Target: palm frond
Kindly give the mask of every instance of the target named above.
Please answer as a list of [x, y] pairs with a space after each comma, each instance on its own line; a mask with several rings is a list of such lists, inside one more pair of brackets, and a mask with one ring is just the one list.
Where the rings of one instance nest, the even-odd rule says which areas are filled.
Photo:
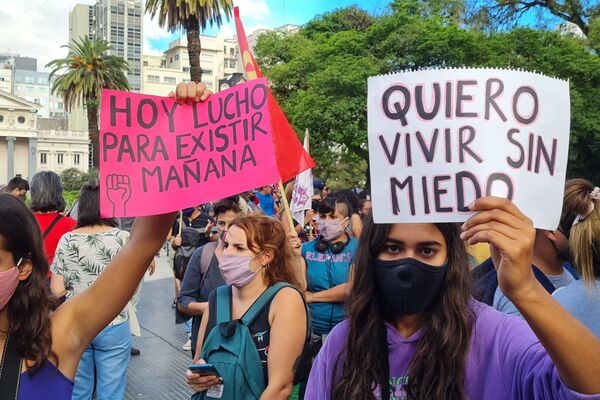
[[231, 17], [233, 9], [233, 0], [146, 0], [145, 12], [150, 14], [152, 20], [158, 14], [160, 27], [165, 27], [172, 32], [176, 30], [185, 28], [187, 22], [191, 17], [195, 17], [202, 29], [205, 29], [209, 23], [211, 27], [215, 24], [219, 27], [223, 24], [223, 15], [228, 19]]
[[69, 111], [77, 105], [81, 105], [85, 101], [91, 99], [100, 99], [102, 89], [107, 88], [121, 90], [130, 90], [129, 84], [126, 75], [129, 71], [129, 67], [127, 61], [121, 58], [107, 54], [111, 49], [107, 41], [98, 38], [92, 41], [87, 35], [61, 47], [69, 49], [67, 58], [51, 60], [46, 66], [51, 69], [50, 79], [53, 83], [51, 90], [53, 94], [57, 94], [63, 97], [65, 107]]

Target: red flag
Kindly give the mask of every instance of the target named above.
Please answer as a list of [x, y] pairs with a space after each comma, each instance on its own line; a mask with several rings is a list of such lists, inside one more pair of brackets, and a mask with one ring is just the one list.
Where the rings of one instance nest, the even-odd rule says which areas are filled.
[[[316, 163], [305, 150], [287, 119], [270, 90], [268, 92], [268, 101], [271, 120], [272, 135], [277, 165], [282, 182], [288, 181], [303, 172], [314, 167]], [[263, 76], [250, 50], [242, 23], [239, 14], [239, 8], [235, 7], [234, 12], [236, 28], [240, 51], [246, 74], [248, 80], [259, 78]]]

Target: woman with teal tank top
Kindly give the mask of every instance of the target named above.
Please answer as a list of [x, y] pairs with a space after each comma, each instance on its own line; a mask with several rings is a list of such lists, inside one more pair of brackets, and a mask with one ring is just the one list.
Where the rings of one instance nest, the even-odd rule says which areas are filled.
[[[44, 252], [41, 231], [32, 213], [22, 201], [9, 194], [0, 194], [0, 399], [13, 398], [20, 400], [71, 400], [73, 381], [82, 354], [90, 343], [125, 307], [144, 275], [154, 256], [161, 248], [175, 218], [175, 214], [136, 218], [129, 241], [88, 289], [63, 304], [50, 314], [51, 301], [47, 296], [46, 286], [48, 266]], [[188, 85], [180, 84], [177, 88], [179, 100], [199, 98], [203, 101], [212, 93], [203, 86], [192, 82]]]

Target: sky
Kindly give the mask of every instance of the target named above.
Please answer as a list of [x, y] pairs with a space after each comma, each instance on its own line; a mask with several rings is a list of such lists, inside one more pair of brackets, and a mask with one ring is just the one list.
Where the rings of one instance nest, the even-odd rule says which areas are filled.
[[[25, 56], [38, 58], [38, 70], [49, 70], [43, 67], [53, 59], [65, 57], [68, 51], [60, 47], [68, 42], [68, 14], [76, 4], [94, 4], [94, 0], [5, 0], [0, 8], [0, 52], [16, 53]], [[355, 4], [371, 13], [380, 14], [386, 11], [389, 0], [234, 0], [234, 4], [240, 7], [240, 13], [248, 36], [256, 29], [268, 27], [274, 28], [287, 24], [303, 25], [316, 16], [325, 12]], [[149, 15], [144, 16], [144, 54], [158, 54], [167, 49], [169, 41], [176, 39], [181, 33], [170, 33], [159, 27], [157, 22], [150, 19]], [[228, 37], [232, 37], [236, 30], [232, 19], [221, 27], [221, 31]], [[208, 28], [205, 34], [214, 35], [218, 30], [214, 28]]]

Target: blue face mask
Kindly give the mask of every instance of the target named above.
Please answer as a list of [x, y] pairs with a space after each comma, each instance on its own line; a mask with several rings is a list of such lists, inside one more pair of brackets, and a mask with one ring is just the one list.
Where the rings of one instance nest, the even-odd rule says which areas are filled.
[[441, 266], [434, 266], [424, 263], [412, 258], [405, 258], [401, 259], [385, 261], [376, 259], [372, 261], [375, 271], [375, 279], [378, 292], [380, 296], [391, 308], [395, 312], [399, 314], [415, 314], [423, 312], [433, 304], [442, 286], [446, 273], [448, 264], [446, 263]]

